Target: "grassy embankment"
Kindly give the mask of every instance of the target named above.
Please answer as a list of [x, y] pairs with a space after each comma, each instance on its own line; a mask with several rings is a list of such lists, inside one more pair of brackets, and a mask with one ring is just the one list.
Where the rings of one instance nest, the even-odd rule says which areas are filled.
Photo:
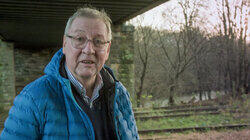
[[[250, 111], [249, 113], [250, 107], [250, 96], [245, 95], [241, 100], [229, 99], [227, 102], [227, 106], [231, 106], [228, 108], [220, 110], [221, 113], [216, 115], [196, 115], [185, 117], [176, 117], [164, 118], [153, 120], [154, 119], [144, 120], [139, 120], [139, 118], [136, 122], [137, 124], [138, 130], [144, 130], [161, 129], [178, 128], [197, 127], [216, 126], [230, 124], [249, 124], [250, 122]], [[161, 113], [152, 113], [148, 116], [153, 116], [162, 115]], [[150, 108], [147, 110], [152, 111], [157, 111]], [[230, 109], [232, 111], [233, 108], [234, 112], [235, 113], [230, 113]], [[144, 109], [143, 111], [148, 111]], [[148, 135], [152, 135], [154, 134], [150, 134]]]

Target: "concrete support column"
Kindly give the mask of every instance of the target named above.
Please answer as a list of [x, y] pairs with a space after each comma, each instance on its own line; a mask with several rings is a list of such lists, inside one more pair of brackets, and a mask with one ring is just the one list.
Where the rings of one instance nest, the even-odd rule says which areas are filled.
[[5, 108], [7, 109], [12, 105], [14, 97], [15, 97], [15, 80], [14, 61], [14, 47], [13, 43], [8, 43], [1, 40], [0, 41], [0, 105]]
[[113, 31], [113, 38], [111, 47], [110, 58], [108, 62], [107, 63], [115, 72], [116, 77], [121, 81], [128, 90], [131, 96], [132, 100], [134, 100], [134, 60], [134, 38], [133, 36], [134, 32], [134, 28], [133, 26], [119, 25], [120, 26], [116, 26], [112, 29]]

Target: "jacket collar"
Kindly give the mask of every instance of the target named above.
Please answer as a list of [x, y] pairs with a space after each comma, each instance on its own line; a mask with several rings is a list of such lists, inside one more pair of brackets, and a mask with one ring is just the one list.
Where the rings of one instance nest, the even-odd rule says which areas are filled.
[[64, 56], [63, 52], [62, 51], [62, 47], [60, 50], [56, 52], [49, 63], [45, 68], [44, 73], [48, 75], [53, 75], [57, 77], [57, 78], [61, 77], [60, 72], [60, 65], [61, 61]]

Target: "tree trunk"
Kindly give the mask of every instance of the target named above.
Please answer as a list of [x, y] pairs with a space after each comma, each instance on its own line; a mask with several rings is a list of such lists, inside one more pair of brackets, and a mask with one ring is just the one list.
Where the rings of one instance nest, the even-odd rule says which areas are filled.
[[210, 100], [212, 99], [211, 97], [211, 93], [210, 89], [207, 93], [209, 101]]
[[169, 101], [169, 105], [172, 106], [175, 104], [174, 97], [173, 96], [174, 90], [174, 86], [173, 84], [170, 88], [170, 92]]
[[199, 90], [199, 100], [202, 101], [202, 92], [203, 91]]
[[140, 107], [141, 103], [141, 92], [137, 92], [137, 107]]

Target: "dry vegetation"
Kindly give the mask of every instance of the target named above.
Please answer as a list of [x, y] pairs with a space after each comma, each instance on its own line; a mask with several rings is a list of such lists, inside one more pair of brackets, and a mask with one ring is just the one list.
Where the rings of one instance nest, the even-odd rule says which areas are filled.
[[211, 131], [203, 133], [196, 132], [184, 134], [175, 133], [171, 134], [164, 134], [167, 136], [141, 136], [140, 138], [143, 140], [147, 139], [150, 140], [150, 139], [155, 140], [166, 140], [164, 139], [173, 140], [249, 140], [250, 138], [250, 130], [248, 127], [247, 129], [239, 130], [233, 130], [215, 131]]

